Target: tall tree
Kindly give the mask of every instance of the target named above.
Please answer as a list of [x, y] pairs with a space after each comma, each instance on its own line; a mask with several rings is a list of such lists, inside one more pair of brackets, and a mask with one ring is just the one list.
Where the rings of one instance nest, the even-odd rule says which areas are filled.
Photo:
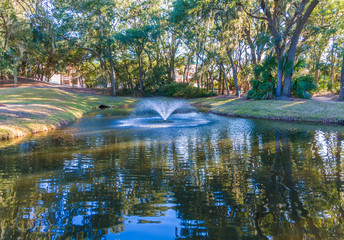
[[108, 76], [112, 87], [112, 96], [116, 95], [115, 59], [114, 53], [116, 52], [116, 34], [119, 30], [119, 27], [125, 19], [125, 8], [128, 4], [123, 1], [101, 0], [86, 0], [84, 1], [58, 1], [56, 4], [55, 14], [54, 16], [56, 20], [62, 22], [59, 25], [60, 36], [72, 44], [79, 48], [87, 51], [98, 59], [101, 67]]
[[340, 101], [344, 101], [344, 53], [341, 55], [343, 55], [342, 66], [341, 71], [340, 86], [340, 92], [339, 99]]
[[[291, 83], [297, 45], [302, 31], [306, 23], [312, 12], [319, 2], [319, 0], [300, 0], [296, 1], [278, 0], [271, 1], [267, 0], [256, 0], [260, 2], [251, 2], [251, 10], [247, 10], [247, 7], [242, 4], [243, 10], [250, 16], [254, 18], [266, 21], [272, 37], [278, 65], [277, 76], [276, 97], [278, 98], [282, 96], [289, 97], [291, 96]], [[263, 12], [264, 16], [254, 14], [257, 10], [258, 5]], [[282, 90], [282, 83], [283, 85], [283, 93]], [[283, 81], [283, 75], [284, 77], [284, 84]], [[285, 54], [287, 55], [285, 60]]]

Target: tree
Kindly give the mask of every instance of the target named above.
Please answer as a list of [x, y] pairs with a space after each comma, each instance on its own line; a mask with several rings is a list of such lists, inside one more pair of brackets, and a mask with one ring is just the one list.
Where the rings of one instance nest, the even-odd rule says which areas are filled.
[[342, 68], [341, 72], [340, 85], [340, 90], [339, 101], [344, 101], [344, 54], [343, 52]]
[[0, 45], [0, 55], [2, 59], [0, 66], [0, 71], [6, 74], [13, 74], [14, 78], [14, 83], [17, 83], [18, 68], [21, 63], [25, 53], [27, 45], [29, 41], [28, 33], [29, 31], [28, 26], [25, 21], [25, 12], [23, 8], [14, 1], [7, 0], [0, 3], [0, 21], [2, 30], [0, 36], [1, 42], [4, 43]]
[[[275, 51], [277, 58], [278, 69], [277, 76], [276, 97], [278, 98], [282, 96], [287, 97], [291, 97], [291, 84], [293, 72], [292, 71], [294, 64], [297, 46], [301, 33], [306, 23], [312, 12], [319, 2], [319, 0], [301, 0], [292, 2], [284, 0], [275, 0], [273, 3], [268, 0], [259, 0], [259, 5], [265, 16], [260, 16], [253, 14], [253, 11], [248, 11], [244, 5], [241, 5], [248, 15], [254, 18], [266, 21], [272, 37]], [[282, 82], [283, 84], [283, 93], [282, 90]], [[286, 53], [286, 59], [284, 58]], [[283, 75], [284, 77], [284, 83], [283, 80]]]
[[[128, 90], [133, 94], [153, 93], [176, 80], [175, 73], [183, 75], [183, 80], [197, 85], [200, 90], [211, 89], [216, 85], [224, 92], [226, 88], [238, 95], [240, 88], [251, 89], [250, 80], [262, 81], [255, 70], [270, 56], [276, 55], [277, 63], [277, 82], [273, 81], [276, 97], [289, 97], [295, 94], [293, 88], [300, 77], [312, 74], [322, 89], [325, 81], [329, 89], [337, 89], [342, 59], [341, 48], [343, 9], [343, 1], [337, 0], [322, 1], [318, 0], [212, 0], [82, 0], [78, 1], [56, 0], [43, 1], [3, 0], [0, 4], [0, 71], [7, 76], [24, 74], [42, 81], [48, 81], [53, 74], [65, 72], [71, 67], [78, 70], [78, 76], [84, 76], [89, 86], [112, 84], [112, 94], [128, 94]], [[302, 59], [306, 59], [302, 70], [294, 74], [295, 65]], [[187, 78], [191, 65], [195, 65], [195, 72], [192, 79]], [[214, 81], [216, 75], [218, 79]]]
[[115, 59], [114, 53], [116, 52], [116, 35], [119, 30], [119, 26], [125, 19], [125, 9], [126, 5], [123, 1], [101, 0], [86, 0], [82, 2], [71, 1], [63, 1], [55, 3], [56, 8], [54, 12], [55, 19], [60, 22], [59, 27], [60, 36], [64, 39], [70, 42], [70, 44], [75, 46], [88, 52], [96, 57], [100, 63], [101, 67], [108, 76], [112, 87], [112, 95], [115, 96], [116, 92]]

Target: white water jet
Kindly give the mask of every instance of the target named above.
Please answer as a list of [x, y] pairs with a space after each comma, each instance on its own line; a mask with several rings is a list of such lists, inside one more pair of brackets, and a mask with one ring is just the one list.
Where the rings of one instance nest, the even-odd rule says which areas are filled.
[[166, 121], [176, 110], [189, 107], [189, 104], [182, 100], [176, 100], [158, 99], [155, 99], [151, 100], [143, 100], [138, 106], [136, 112], [149, 111], [153, 110], [154, 111], [159, 114], [164, 121]]
[[[166, 128], [176, 128], [195, 127], [208, 124], [212, 121], [205, 115], [200, 113], [195, 112], [195, 109], [191, 108], [190, 104], [184, 100], [177, 100], [165, 98], [153, 98], [149, 99], [144, 99], [136, 106], [135, 110], [129, 118], [125, 118], [114, 122], [117, 127], [125, 127], [132, 128], [130, 127], [141, 128], [159, 129]], [[159, 116], [152, 116], [153, 113]]]

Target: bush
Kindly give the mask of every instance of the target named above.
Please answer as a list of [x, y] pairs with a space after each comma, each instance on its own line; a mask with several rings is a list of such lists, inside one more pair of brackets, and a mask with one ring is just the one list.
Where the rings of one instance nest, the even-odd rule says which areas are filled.
[[116, 95], [121, 96], [131, 96], [135, 95], [134, 93], [136, 92], [131, 90], [131, 89], [124, 88], [122, 89], [116, 89]]
[[202, 89], [199, 89], [186, 83], [177, 83], [173, 83], [165, 84], [165, 85], [161, 87], [153, 93], [156, 96], [177, 97], [190, 98], [194, 98], [205, 97], [216, 96], [216, 94]]
[[326, 76], [323, 76], [323, 77], [319, 79], [318, 86], [318, 90], [321, 91], [326, 91], [324, 92], [332, 91], [334, 87], [331, 81], [330, 77]]
[[248, 92], [247, 97], [249, 99], [260, 100], [264, 100], [273, 98], [275, 91], [274, 84], [273, 82], [256, 80], [251, 80], [252, 89]]
[[314, 77], [310, 75], [306, 75], [304, 76], [300, 76], [294, 79], [292, 83], [292, 95], [297, 96], [295, 97], [309, 99], [312, 97], [312, 93], [317, 89], [316, 85], [314, 83]]
[[145, 89], [150, 89], [152, 90], [157, 89], [167, 83], [171, 83], [173, 81], [169, 78], [168, 74], [168, 70], [166, 66], [155, 66], [151, 69], [147, 69], [149, 70], [146, 72], [147, 77], [146, 77], [144, 85], [145, 85]]
[[262, 64], [257, 66], [254, 70], [257, 77], [257, 80], [255, 79], [250, 80], [252, 88], [248, 93], [247, 96], [248, 99], [261, 100], [269, 99], [274, 97], [275, 91], [276, 79], [275, 81], [277, 62], [275, 57], [270, 56], [266, 58]]
[[[257, 66], [254, 70], [257, 78], [250, 81], [252, 86], [251, 90], [248, 92], [247, 97], [248, 99], [261, 100], [270, 99], [275, 96], [276, 88], [277, 64], [276, 57], [270, 56], [265, 59], [263, 63]], [[294, 69], [295, 74], [292, 83], [292, 95], [299, 98], [303, 98], [307, 99], [311, 98], [312, 94], [316, 89], [316, 85], [314, 83], [314, 78], [310, 75], [300, 75], [302, 71], [305, 67], [305, 62], [302, 58], [295, 64]]]
[[341, 82], [337, 81], [333, 84], [332, 88], [332, 92], [338, 95], [340, 94], [340, 83]]

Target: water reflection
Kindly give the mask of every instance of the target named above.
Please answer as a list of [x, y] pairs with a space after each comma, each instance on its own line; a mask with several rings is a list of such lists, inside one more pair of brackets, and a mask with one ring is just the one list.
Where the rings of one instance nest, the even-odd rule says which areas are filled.
[[148, 129], [113, 129], [114, 117], [86, 118], [67, 128], [39, 138], [33, 138], [14, 146], [0, 149], [0, 239], [167, 239], [340, 239], [344, 237], [343, 219], [344, 215], [343, 204], [343, 132], [342, 128], [237, 119], [210, 116], [213, 124], [194, 128], [152, 130]]

